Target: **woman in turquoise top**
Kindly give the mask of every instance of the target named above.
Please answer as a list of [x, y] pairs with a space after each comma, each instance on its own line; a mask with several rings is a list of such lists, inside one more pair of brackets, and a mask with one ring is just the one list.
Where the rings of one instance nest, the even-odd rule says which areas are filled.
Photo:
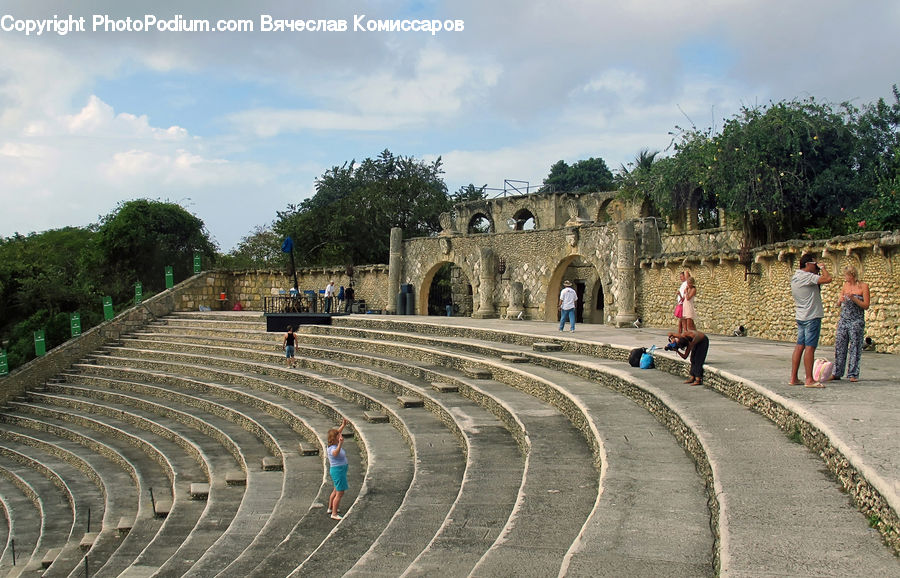
[[847, 374], [851, 383], [859, 380], [859, 368], [863, 344], [865, 328], [865, 310], [870, 306], [870, 293], [868, 284], [860, 281], [855, 267], [849, 266], [844, 269], [845, 279], [837, 304], [840, 310], [835, 341], [835, 355], [833, 379], [840, 379], [844, 373], [845, 363], [847, 363]]
[[344, 417], [340, 426], [329, 430], [327, 436], [327, 448], [326, 453], [330, 466], [330, 474], [334, 484], [334, 489], [329, 498], [327, 512], [335, 520], [341, 520], [343, 516], [339, 515], [339, 505], [342, 497], [348, 486], [347, 477], [347, 470], [348, 464], [346, 455], [343, 445], [344, 439], [342, 433], [348, 422]]

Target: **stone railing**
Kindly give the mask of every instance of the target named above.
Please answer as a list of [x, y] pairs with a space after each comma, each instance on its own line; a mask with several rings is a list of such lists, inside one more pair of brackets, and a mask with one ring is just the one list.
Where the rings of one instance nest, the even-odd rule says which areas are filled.
[[721, 227], [680, 234], [665, 234], [661, 235], [662, 249], [662, 254], [703, 253], [709, 254], [738, 251], [741, 243], [742, 235], [741, 231]]

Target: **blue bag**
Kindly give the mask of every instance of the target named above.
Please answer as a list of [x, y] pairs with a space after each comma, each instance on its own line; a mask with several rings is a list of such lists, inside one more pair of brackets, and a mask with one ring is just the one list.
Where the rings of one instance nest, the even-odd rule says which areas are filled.
[[640, 364], [640, 369], [650, 369], [654, 368], [654, 359], [651, 353], [657, 348], [654, 344], [649, 350], [641, 355]]

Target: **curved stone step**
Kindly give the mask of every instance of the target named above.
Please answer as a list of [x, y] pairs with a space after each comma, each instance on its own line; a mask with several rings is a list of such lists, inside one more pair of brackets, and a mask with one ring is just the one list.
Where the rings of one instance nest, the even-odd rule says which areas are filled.
[[[557, 364], [560, 357], [575, 356], [581, 351], [593, 353], [581, 363], [586, 367], [612, 364], [647, 381], [653, 381], [659, 397], [692, 429], [709, 458], [721, 511], [714, 522], [719, 525], [722, 569], [736, 574], [756, 572], [761, 565], [771, 572], [792, 574], [813, 568], [825, 575], [839, 574], [852, 566], [868, 568], [875, 573], [896, 569], [896, 560], [883, 547], [864, 519], [841, 495], [840, 490], [828, 476], [822, 474], [822, 463], [803, 448], [786, 442], [783, 434], [768, 420], [710, 389], [679, 387], [676, 379], [663, 372], [642, 372], [630, 369], [621, 362], [598, 362], [594, 354], [624, 359], [628, 348], [566, 340], [572, 342], [565, 355], [555, 354]], [[570, 363], [570, 372], [601, 381], [605, 372], [577, 366]], [[826, 534], [827, 539], [811, 539], [802, 527], [839, 528]], [[781, 480], [795, 476], [804, 481], [800, 491], [792, 487], [785, 488]], [[682, 363], [669, 363], [662, 355], [663, 366], [681, 373]], [[747, 479], [751, 479], [757, 498], [748, 500]], [[767, 440], [758, 448], [740, 435]], [[703, 395], [704, 404], [689, 397]], [[716, 376], [706, 381], [732, 379]], [[679, 400], [666, 396], [676, 391]], [[476, 332], [482, 338], [490, 332]], [[755, 468], [747, 468], [748, 461], [754, 463]], [[729, 491], [729, 485], [738, 489]]]
[[165, 461], [161, 455], [152, 460], [142, 449], [154, 452], [153, 448], [140, 448], [139, 444], [128, 443], [113, 435], [107, 436], [105, 443], [91, 437], [97, 432], [72, 424], [63, 424], [58, 420], [35, 419], [21, 415], [0, 414], [0, 418], [7, 428], [29, 433], [52, 444], [83, 447], [87, 453], [103, 457], [119, 466], [134, 482], [139, 490], [137, 500], [137, 513], [131, 521], [139, 520], [133, 530], [123, 539], [107, 561], [103, 569], [111, 569], [111, 575], [118, 575], [120, 570], [128, 566], [160, 530], [163, 522], [152, 515], [148, 489], [155, 487], [159, 491], [171, 486], [172, 472], [163, 468], [160, 463]]
[[[229, 527], [212, 546], [203, 550], [196, 562], [190, 568], [189, 574], [210, 575], [223, 569], [231, 560], [232, 556], [248, 547], [271, 519], [277, 506], [290, 507], [287, 501], [295, 502], [305, 494], [310, 483], [321, 485], [321, 464], [317, 461], [312, 469], [309, 460], [301, 460], [296, 454], [297, 434], [284, 423], [277, 424], [268, 416], [253, 417], [245, 411], [239, 412], [209, 399], [210, 393], [216, 389], [204, 386], [207, 394], [204, 398], [157, 386], [82, 375], [69, 377], [69, 381], [91, 382], [96, 386], [107, 384], [112, 387], [121, 387], [135, 393], [212, 411], [233, 423], [261, 437], [257, 442], [261, 447], [250, 450], [246, 441], [239, 443], [246, 462], [253, 465], [247, 469], [245, 490], [237, 513]], [[266, 447], [271, 448], [284, 464], [284, 474], [264, 471], [257, 466], [268, 453]], [[268, 427], [274, 427], [281, 432], [276, 439]], [[193, 388], [202, 387], [199, 383], [193, 382]], [[256, 412], [251, 408], [246, 408], [251, 414]], [[261, 425], [260, 420], [266, 421], [267, 426]]]
[[[156, 352], [143, 350], [139, 351], [131, 350], [129, 354], [136, 357], [124, 358], [119, 355], [99, 356], [96, 363], [139, 366], [151, 360], [156, 368], [163, 366], [172, 370], [177, 365], [180, 372], [201, 372], [207, 376], [210, 372], [210, 364], [246, 368], [246, 364], [210, 357], [190, 356], [183, 354], [165, 355], [166, 359], [182, 359], [191, 363], [176, 364], [170, 361], [156, 360]], [[377, 477], [373, 477], [374, 454], [370, 451], [368, 456], [369, 470], [359, 496], [350, 508], [368, 511], [362, 517], [368, 520], [376, 520], [384, 516], [385, 512], [378, 509], [364, 491], [371, 484], [370, 479], [378, 480], [379, 484], [388, 483], [392, 486], [401, 485], [403, 491], [385, 492], [401, 499], [412, 475], [412, 463], [401, 467], [391, 466], [392, 459], [382, 459], [377, 469], [381, 474]], [[377, 406], [376, 402], [357, 392], [352, 391], [344, 384], [307, 375], [303, 382], [325, 387], [325, 391], [319, 391], [313, 397], [318, 398], [318, 403], [326, 407], [345, 406], [348, 411], [357, 404], [365, 404], [364, 407]], [[265, 369], [271, 374], [275, 372], [286, 379], [279, 383], [284, 390], [293, 390], [296, 395], [310, 397], [310, 395], [297, 389], [296, 379], [304, 374], [292, 370], [286, 373], [281, 370]], [[298, 557], [298, 548], [292, 547], [287, 553], [291, 559], [289, 567], [293, 568], [304, 559]], [[326, 542], [313, 544], [312, 558], [329, 547]], [[379, 444], [381, 454], [390, 451], [391, 445], [382, 440]], [[401, 453], [409, 457], [409, 448], [403, 443]], [[363, 530], [367, 532], [372, 523], [367, 521]], [[355, 525], [352, 521], [345, 522], [344, 527]], [[365, 428], [361, 423], [358, 430], [361, 434]], [[275, 380], [270, 376], [265, 382], [271, 383]], [[335, 531], [328, 536], [333, 540]], [[338, 394], [343, 397], [336, 397], [331, 392]], [[123, 353], [120, 348], [116, 353]], [[270, 555], [269, 559], [276, 559]], [[329, 400], [323, 403], [323, 399]]]
[[244, 487], [227, 486], [224, 482], [225, 474], [236, 468], [245, 470], [244, 456], [235, 438], [246, 431], [214, 416], [195, 410], [188, 414], [170, 405], [162, 405], [134, 395], [66, 385], [54, 385], [47, 388], [53, 394], [30, 394], [36, 401], [68, 408], [97, 417], [105, 416], [161, 434], [195, 456], [206, 473], [206, 479], [188, 480], [189, 470], [181, 470], [177, 475], [185, 477], [190, 499], [190, 483], [213, 481], [212, 490], [203, 513], [188, 537], [179, 544], [177, 549], [159, 569], [164, 573], [183, 574], [225, 531], [236, 513], [244, 492]]
[[32, 573], [42, 568], [42, 560], [48, 551], [65, 547], [73, 528], [75, 516], [71, 491], [57, 474], [42, 464], [37, 463], [25, 455], [5, 447], [0, 447], [0, 473], [15, 483], [37, 506], [40, 524], [38, 533], [33, 542], [24, 541], [20, 550], [17, 542], [17, 566], [9, 572], [9, 576], [19, 576]]
[[[6, 576], [28, 564], [40, 540], [43, 520], [43, 505], [38, 493], [27, 480], [18, 475], [15, 471], [6, 468], [4, 464], [0, 462], [0, 497], [3, 501], [9, 524], [10, 532], [3, 555], [0, 559], [0, 567]], [[12, 562], [15, 555], [15, 564]]]
[[[161, 466], [163, 472], [168, 478], [168, 485], [152, 486], [157, 506], [167, 502], [171, 503], [171, 508], [162, 525], [140, 552], [119, 549], [113, 557], [115, 564], [121, 562], [116, 556], [121, 552], [131, 565], [145, 568], [159, 568], [179, 548], [203, 514], [206, 504], [190, 500], [189, 487], [191, 482], [208, 480], [208, 468], [200, 450], [174, 432], [156, 424], [145, 424], [151, 429], [143, 430], [124, 423], [113, 417], [103, 415], [102, 407], [96, 407], [101, 412], [96, 415], [81, 413], [78, 409], [89, 409], [85, 403], [57, 397], [56, 402], [62, 404], [55, 407], [31, 404], [14, 403], [10, 405], [20, 413], [27, 413], [59, 426], [85, 428], [108, 436], [105, 440], [112, 443], [122, 440], [146, 452], [146, 456]], [[131, 415], [132, 423], [144, 423], [139, 417]], [[49, 398], [54, 396], [32, 393], [33, 397]], [[149, 522], [150, 531], [157, 529], [157, 524]], [[107, 570], [103, 567], [97, 575], [106, 575]], [[147, 522], [143, 518], [135, 522], [142, 525]], [[128, 537], [135, 533], [134, 528]]]
[[[79, 544], [81, 552], [89, 552], [92, 564], [96, 569], [103, 565], [121, 543], [115, 528], [115, 521], [124, 516], [136, 517], [138, 509], [138, 490], [132, 477], [117, 464], [97, 454], [91, 452], [77, 443], [60, 439], [49, 442], [34, 436], [12, 424], [6, 424], [5, 430], [0, 433], [0, 438], [29, 448], [33, 452], [40, 452], [41, 458], [31, 452], [32, 457], [45, 464], [60, 460], [70, 465], [94, 485], [101, 495], [92, 499], [102, 502], [102, 507], [90, 506], [90, 527], [84, 526], [82, 531], [93, 534], [89, 547]], [[55, 563], [47, 572], [47, 576], [68, 575], [68, 570], [63, 570], [64, 565]], [[73, 565], [80, 561], [81, 553], [75, 551]]]
[[[380, 571], [401, 572], [409, 560], [407, 550], [415, 550], [428, 544], [428, 540], [422, 541], [424, 534], [420, 535], [416, 532], [407, 532], [405, 538], [400, 537], [394, 538], [389, 527], [382, 534], [373, 546], [369, 553], [354, 571], [363, 571], [370, 566], [375, 567]], [[493, 532], [494, 538], [502, 527], [505, 516], [498, 518], [496, 504], [486, 505], [483, 497], [484, 491], [472, 493], [478, 497], [470, 498], [463, 495], [456, 512], [459, 513], [469, 506], [468, 521], [474, 523], [472, 528], [481, 528], [478, 538], [472, 541], [478, 548], [472, 564], [481, 556], [490, 543], [485, 543], [485, 534], [491, 534], [490, 528], [494, 525]], [[396, 382], [390, 383], [384, 383], [390, 379], [380, 376], [368, 369], [357, 368], [353, 369], [345, 363], [328, 365], [327, 367], [317, 367], [317, 369], [336, 373], [362, 381], [372, 381], [377, 379], [379, 386], [389, 390], [386, 394], [382, 394], [383, 404], [392, 403], [394, 394], [409, 392], [413, 386]], [[413, 520], [421, 524], [421, 520], [415, 520], [416, 509], [402, 509], [395, 518], [393, 526], [399, 528], [417, 526], [407, 521], [413, 515]], [[222, 355], [226, 350], [232, 352], [232, 348], [213, 347], [210, 352], [211, 342], [198, 347], [214, 355]], [[167, 351], [182, 351], [188, 349], [182, 341], [174, 341], [167, 344]], [[502, 506], [508, 514], [510, 508], [521, 479], [509, 486], [512, 492], [510, 498], [507, 502], [510, 506]], [[417, 395], [427, 395], [431, 392], [430, 387], [426, 385], [412, 390]], [[148, 339], [149, 335], [143, 335], [141, 339], [142, 347], [153, 347], [156, 342]], [[486, 518], [486, 506], [490, 507], [491, 527], [478, 517]], [[240, 347], [242, 352], [246, 350], [247, 342], [228, 344]], [[445, 408], [441, 419], [449, 420], [453, 419]], [[496, 462], [497, 464], [504, 463], [504, 475], [509, 468], [509, 458], [504, 462]], [[471, 416], [462, 415], [464, 422], [471, 424]], [[490, 426], [486, 424], [478, 423], [479, 430], [485, 430]], [[478, 465], [489, 470], [491, 466], [483, 462]], [[266, 344], [257, 342], [256, 347], [266, 349]], [[397, 555], [398, 548], [404, 549], [404, 556]], [[488, 474], [476, 469], [479, 477]], [[468, 487], [469, 491], [476, 484], [470, 483]], [[386, 545], [397, 544], [391, 549]], [[479, 431], [479, 438], [483, 435], [484, 431]], [[478, 454], [484, 454], [484, 450], [479, 450]], [[408, 502], [415, 503], [415, 497]], [[502, 432], [498, 431], [501, 437], [505, 437]], [[515, 455], [514, 446], [510, 447]], [[496, 443], [496, 435], [492, 440]], [[477, 507], [470, 507], [475, 503]], [[433, 406], [433, 401], [428, 404]], [[474, 407], [470, 402], [469, 407]], [[501, 429], [494, 425], [497, 430]], [[370, 395], [379, 395], [375, 393]]]

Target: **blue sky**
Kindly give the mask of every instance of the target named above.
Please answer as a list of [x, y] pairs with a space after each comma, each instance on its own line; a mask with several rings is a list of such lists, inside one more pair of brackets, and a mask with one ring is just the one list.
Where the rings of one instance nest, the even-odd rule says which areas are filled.
[[[719, 126], [742, 106], [803, 97], [862, 103], [890, 95], [891, 86], [900, 81], [895, 58], [900, 52], [900, 3], [875, 0], [862, 5], [847, 1], [724, 0], [697, 2], [683, 0], [511, 1], [384, 1], [226, 2], [213, 0], [136, 2], [106, 0], [60, 1], [4, 0], [0, 14], [9, 27], [25, 20], [84, 15], [88, 30], [62, 35], [0, 31], [0, 236], [92, 223], [125, 200], [141, 197], [177, 201], [202, 219], [223, 252], [258, 226], [270, 224], [278, 211], [313, 194], [315, 178], [335, 164], [375, 156], [382, 150], [429, 160], [442, 156], [449, 191], [471, 183], [501, 188], [505, 178], [538, 184], [555, 161], [602, 157], [613, 170], [636, 156], [641, 148], [666, 149], [674, 125]], [[256, 22], [255, 32], [102, 32], [90, 30], [93, 15], [144, 17], [245, 18]], [[373, 19], [435, 18], [465, 21], [462, 32], [353, 32], [354, 14]], [[347, 19], [348, 32], [259, 32], [258, 27], [264, 13], [279, 18]]]

